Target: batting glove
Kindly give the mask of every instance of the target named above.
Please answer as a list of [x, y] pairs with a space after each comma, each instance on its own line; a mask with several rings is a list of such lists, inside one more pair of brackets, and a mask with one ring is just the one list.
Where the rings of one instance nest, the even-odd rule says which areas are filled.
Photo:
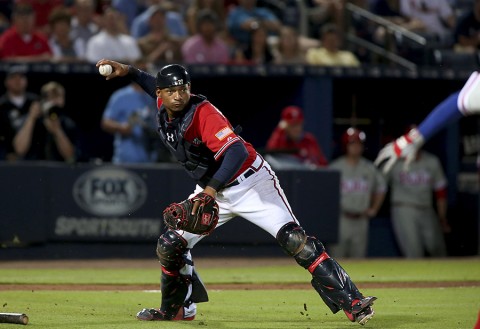
[[424, 144], [424, 139], [417, 128], [412, 128], [409, 132], [384, 146], [379, 152], [374, 162], [377, 167], [384, 163], [382, 170], [386, 175], [399, 158], [405, 158], [404, 166], [404, 170], [408, 170], [410, 164], [415, 158], [418, 151]]

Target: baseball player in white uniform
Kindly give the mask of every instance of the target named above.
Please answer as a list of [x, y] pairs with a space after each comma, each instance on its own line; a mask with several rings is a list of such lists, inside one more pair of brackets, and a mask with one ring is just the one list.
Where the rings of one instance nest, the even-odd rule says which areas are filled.
[[[418, 258], [426, 256], [443, 257], [447, 255], [446, 246], [443, 233], [450, 230], [446, 217], [447, 207], [447, 181], [439, 159], [435, 155], [423, 150], [419, 150], [416, 159], [410, 163], [410, 170], [404, 170], [402, 161], [397, 162], [387, 175], [391, 190], [391, 213], [393, 229], [400, 249], [403, 255], [408, 258]], [[435, 211], [433, 199], [436, 201], [437, 211]], [[431, 197], [434, 192], [435, 198]]]
[[[377, 297], [363, 295], [337, 261], [329, 256], [322, 243], [313, 236], [306, 233], [295, 216], [272, 168], [256, 151], [252, 145], [243, 139], [225, 116], [204, 96], [191, 93], [190, 73], [180, 64], [169, 64], [160, 69], [156, 77], [135, 67], [110, 60], [100, 60], [96, 66], [111, 65], [114, 70], [105, 79], [124, 76], [136, 82], [153, 98], [157, 100], [158, 111], [159, 137], [172, 154], [182, 165], [188, 175], [198, 184], [192, 196], [197, 195], [201, 192], [215, 198], [219, 207], [219, 227], [238, 215], [268, 232], [286, 253], [311, 274], [311, 285], [334, 314], [342, 310], [349, 320], [363, 325], [375, 314], [372, 305]], [[156, 251], [161, 265], [161, 308], [145, 308], [137, 313], [137, 320], [148, 321], [193, 320], [196, 314], [196, 303], [209, 301], [207, 292], [195, 270], [191, 249], [205, 236], [169, 228], [158, 238]]]
[[330, 251], [333, 256], [337, 258], [345, 257], [360, 258], [366, 257], [368, 245], [369, 220], [376, 215], [382, 204], [385, 197], [386, 189], [386, 183], [384, 177], [378, 168], [369, 160], [362, 156], [364, 151], [365, 133], [357, 128], [349, 127], [342, 136], [342, 145], [346, 153], [330, 163], [330, 168], [337, 170], [341, 173], [341, 188], [339, 228], [339, 240], [337, 244], [330, 246]]

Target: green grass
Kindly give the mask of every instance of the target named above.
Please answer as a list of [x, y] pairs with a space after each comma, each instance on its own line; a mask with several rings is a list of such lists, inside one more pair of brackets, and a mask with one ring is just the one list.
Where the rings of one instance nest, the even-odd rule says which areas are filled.
[[[313, 289], [303, 290], [215, 290], [209, 289], [210, 302], [198, 304], [198, 314], [194, 322], [140, 322], [135, 319], [136, 312], [145, 307], [158, 307], [160, 302], [160, 292], [128, 291], [49, 291], [33, 290], [5, 291], [0, 290], [0, 312], [25, 312], [30, 318], [29, 326], [36, 328], [80, 328], [85, 329], [102, 328], [200, 328], [271, 329], [296, 328], [306, 329], [323, 328], [328, 329], [363, 328], [357, 324], [350, 323], [342, 313], [332, 314]], [[433, 329], [472, 329], [480, 307], [480, 286], [475, 287], [439, 288], [369, 288], [362, 291], [367, 295], [373, 295], [379, 298], [375, 305], [376, 316], [364, 328]], [[480, 258], [463, 258], [443, 260], [378, 260], [360, 261], [346, 260], [340, 262], [356, 283], [422, 281], [480, 281]], [[158, 284], [159, 270], [154, 268], [120, 269], [99, 268], [85, 269], [3, 269], [0, 262], [0, 284], [24, 283], [29, 284], [76, 283], [89, 284]], [[199, 267], [199, 271], [207, 286], [219, 283], [259, 283], [308, 282], [310, 277], [307, 272], [294, 264], [290, 266], [267, 266], [240, 268]], [[16, 327], [9, 324], [0, 324], [0, 328]]]

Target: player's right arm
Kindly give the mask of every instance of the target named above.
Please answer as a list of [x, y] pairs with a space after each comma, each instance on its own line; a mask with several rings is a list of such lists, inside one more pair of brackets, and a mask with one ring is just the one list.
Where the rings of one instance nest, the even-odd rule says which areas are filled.
[[100, 59], [96, 64], [97, 69], [101, 65], [108, 64], [112, 66], [113, 70], [110, 75], [106, 76], [106, 81], [114, 78], [119, 77], [129, 76], [131, 80], [139, 84], [145, 92], [153, 98], [157, 100], [156, 91], [156, 82], [154, 76], [131, 65], [125, 64], [110, 60], [106, 59]]

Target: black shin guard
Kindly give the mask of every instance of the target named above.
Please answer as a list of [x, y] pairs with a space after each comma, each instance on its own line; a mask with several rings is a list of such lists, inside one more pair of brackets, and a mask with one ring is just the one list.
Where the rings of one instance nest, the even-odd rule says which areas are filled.
[[165, 316], [165, 320], [170, 320], [174, 318], [178, 312], [185, 302], [186, 297], [188, 292], [189, 281], [184, 276], [177, 274], [172, 275], [172, 273], [166, 272], [162, 266], [161, 284], [161, 288], [162, 300], [160, 310]]
[[360, 292], [344, 269], [333, 259], [325, 253], [324, 254], [327, 258], [318, 263], [313, 269], [312, 274], [312, 285], [332, 311], [334, 313], [338, 312], [341, 309], [351, 312], [353, 301], [363, 298], [362, 294]]
[[184, 256], [187, 251], [187, 243], [185, 239], [173, 231], [167, 230], [158, 240], [156, 252], [162, 266], [161, 283], [162, 302], [160, 310], [165, 316], [166, 321], [174, 318], [184, 303], [188, 293], [188, 288], [192, 278], [188, 276], [181, 275], [179, 271], [185, 264], [185, 258]]
[[277, 234], [277, 241], [287, 254], [294, 257], [298, 264], [308, 270], [312, 275], [312, 285], [329, 308], [335, 313], [342, 309], [347, 311], [351, 311], [353, 301], [363, 297], [344, 269], [333, 259], [328, 256], [322, 243], [313, 237], [307, 236], [302, 227], [295, 223], [291, 222], [283, 226]]

